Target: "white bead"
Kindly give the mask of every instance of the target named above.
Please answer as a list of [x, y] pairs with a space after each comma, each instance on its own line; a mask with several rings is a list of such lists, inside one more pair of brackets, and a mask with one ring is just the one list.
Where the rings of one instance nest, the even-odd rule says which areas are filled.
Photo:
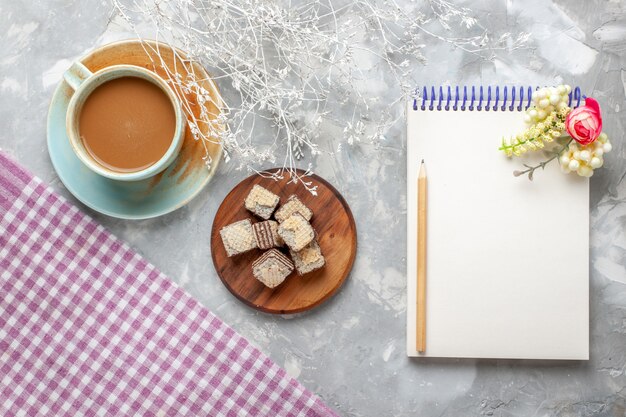
[[546, 112], [544, 110], [541, 110], [537, 111], [537, 119], [540, 120], [544, 120], [546, 117]]
[[549, 88], [548, 92], [550, 97], [555, 96], [558, 94], [557, 89], [554, 87], [550, 87], [552, 88]]
[[538, 104], [538, 107], [543, 108], [547, 107], [549, 104], [550, 103], [548, 99], [546, 98], [544, 98], [540, 100]]
[[550, 102], [552, 105], [556, 105], [561, 101], [561, 97], [558, 95], [551, 95], [550, 98]]
[[578, 150], [575, 150], [573, 153], [573, 159], [577, 159], [576, 160], [580, 159], [580, 153], [582, 153]]
[[612, 150], [612, 146], [609, 142], [605, 142], [607, 143], [604, 143], [603, 148], [604, 153], [607, 153], [611, 151]]
[[601, 147], [595, 147], [597, 148], [593, 151], [593, 155], [596, 156], [600, 157], [604, 154], [603, 145], [599, 146]]
[[571, 143], [570, 141], [569, 147], [568, 145], [570, 151], [574, 152], [574, 151], [578, 150], [577, 142], [573, 141]]
[[568, 95], [571, 91], [571, 86], [567, 85], [565, 85], [566, 92]]
[[602, 159], [597, 157], [593, 157], [590, 162], [589, 164], [593, 169], [599, 168], [603, 165], [603, 161]]
[[557, 104], [557, 109], [560, 110], [564, 109], [567, 105], [565, 102], [561, 101], [561, 102]]
[[529, 116], [532, 118], [536, 118], [537, 116], [537, 110], [535, 109], [531, 109], [529, 112]]
[[557, 88], [558, 93], [562, 95], [566, 92], [566, 89], [564, 85], [559, 85]]
[[605, 134], [607, 133], [602, 132], [602, 134], [601, 132], [598, 139], [602, 142], [606, 142], [608, 138], [609, 137]]
[[578, 169], [580, 165], [578, 161], [578, 160], [573, 159], [575, 160], [571, 160], [568, 165], [568, 168], [573, 171]]
[[582, 150], [584, 151], [580, 151], [579, 158], [580, 160], [585, 161], [589, 161], [591, 158], [591, 153], [587, 150]]
[[540, 88], [542, 89], [537, 90], [536, 95], [537, 98], [541, 100], [542, 99], [546, 97], [547, 93], [546, 89], [544, 88]]
[[580, 166], [577, 170], [578, 175], [585, 177], [589, 177], [593, 175], [593, 169], [590, 167], [586, 165], [582, 165], [584, 166]]
[[525, 114], [524, 116], [524, 120], [527, 124], [528, 123], [531, 121], [531, 118], [529, 114]]
[[568, 155], [563, 155], [560, 157], [560, 161], [561, 165], [569, 165], [570, 159]]

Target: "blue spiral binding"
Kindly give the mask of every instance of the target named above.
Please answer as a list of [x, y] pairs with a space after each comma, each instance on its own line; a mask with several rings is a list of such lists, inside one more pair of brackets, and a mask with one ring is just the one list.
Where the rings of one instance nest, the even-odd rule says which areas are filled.
[[[455, 86], [453, 95], [451, 86], [446, 86], [446, 94], [444, 94], [444, 87], [440, 85], [437, 93], [435, 86], [430, 86], [430, 92], [425, 85], [419, 98], [419, 88], [413, 100], [413, 110], [435, 110], [456, 111], [460, 110], [479, 111], [507, 111], [507, 104], [509, 111], [518, 111], [527, 110], [531, 105], [533, 92], [540, 87], [523, 87], [495, 86], [495, 90], [492, 86], [487, 86], [485, 95], [484, 87], [479, 85], [478, 92], [476, 86], [471, 86], [470, 93], [467, 86], [463, 86], [462, 95], [459, 86]], [[575, 87], [569, 94], [568, 106], [575, 108], [581, 106], [581, 100], [585, 99], [579, 87]], [[417, 104], [421, 97], [421, 107]]]

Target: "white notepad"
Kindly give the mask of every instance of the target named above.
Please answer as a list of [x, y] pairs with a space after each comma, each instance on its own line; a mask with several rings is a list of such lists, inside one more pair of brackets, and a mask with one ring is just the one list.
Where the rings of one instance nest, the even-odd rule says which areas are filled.
[[[533, 183], [525, 177], [513, 177], [512, 172], [523, 164], [544, 158], [539, 151], [537, 159], [506, 158], [498, 149], [502, 137], [520, 133], [525, 128], [521, 111], [414, 110], [412, 101], [407, 109], [407, 189], [407, 270], [408, 286], [407, 331], [407, 352], [409, 356], [471, 358], [562, 359], [584, 360], [589, 358], [589, 180], [573, 174], [561, 174], [557, 160], [536, 173]], [[417, 174], [422, 157], [425, 161], [428, 178], [426, 352], [420, 355], [416, 350], [416, 268]]]

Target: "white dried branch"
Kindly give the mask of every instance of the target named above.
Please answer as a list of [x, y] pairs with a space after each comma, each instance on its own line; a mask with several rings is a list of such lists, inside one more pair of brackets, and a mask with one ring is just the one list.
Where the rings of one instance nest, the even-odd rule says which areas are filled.
[[[319, 131], [325, 123], [337, 124], [343, 131], [341, 142], [351, 145], [367, 142], [379, 145], [387, 128], [398, 121], [388, 113], [389, 104], [376, 103], [364, 94], [363, 84], [368, 78], [362, 62], [374, 62], [398, 87], [398, 102], [414, 88], [413, 69], [425, 61], [422, 51], [428, 39], [444, 42], [466, 52], [488, 59], [496, 53], [522, 47], [528, 40], [528, 34], [492, 36], [473, 15], [471, 11], [446, 0], [428, 0], [424, 11], [417, 6], [402, 7], [394, 0], [357, 0], [341, 2], [329, 0], [166, 0], [112, 0], [117, 13], [128, 26], [140, 36], [139, 24], [148, 24], [158, 35], [158, 40], [180, 47], [189, 57], [181, 61], [192, 77], [181, 80], [176, 68], [167, 68], [168, 74], [183, 92], [196, 94], [200, 104], [211, 101], [223, 111], [217, 118], [204, 112], [194, 117], [185, 95], [178, 96], [191, 118], [190, 128], [195, 138], [207, 144], [217, 142], [223, 145], [225, 158], [236, 157], [240, 167], [265, 175], [258, 167], [273, 163], [280, 163], [284, 169], [270, 176], [277, 178], [287, 174], [313, 192], [310, 182], [295, 170], [297, 161], [305, 156], [334, 152], [319, 147]], [[223, 94], [205, 91], [201, 86], [193, 65], [196, 61], [208, 68]], [[454, 25], [466, 34], [466, 38], [445, 35]], [[350, 106], [353, 112], [349, 118], [338, 117]], [[259, 132], [273, 132], [273, 138], [263, 137]], [[433, 29], [432, 21], [438, 22], [441, 32]], [[208, 128], [208, 134], [204, 133], [202, 127]]]

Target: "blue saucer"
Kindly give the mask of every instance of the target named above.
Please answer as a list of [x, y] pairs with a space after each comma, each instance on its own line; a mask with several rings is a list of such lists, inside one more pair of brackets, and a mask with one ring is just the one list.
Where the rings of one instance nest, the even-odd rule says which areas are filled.
[[[87, 168], [76, 156], [70, 144], [66, 131], [66, 116], [69, 100], [73, 91], [63, 79], [55, 90], [49, 110], [47, 126], [47, 144], [52, 163], [61, 181], [74, 196], [87, 206], [101, 213], [114, 217], [126, 219], [143, 219], [156, 217], [170, 212], [185, 205], [199, 193], [211, 179], [221, 158], [221, 146], [213, 151], [211, 170], [201, 161], [194, 160], [203, 156], [183, 148], [178, 158], [162, 174], [146, 180], [133, 182], [123, 182], [104, 178]], [[106, 54], [117, 57], [120, 49], [125, 51], [136, 50], [138, 54], [146, 54], [142, 48], [137, 49], [138, 40], [120, 42], [102, 47], [85, 57], [82, 62], [89, 67], [89, 63], [101, 61], [106, 58]], [[184, 146], [197, 146], [193, 142], [186, 140]], [[180, 160], [185, 156], [192, 160]]]

